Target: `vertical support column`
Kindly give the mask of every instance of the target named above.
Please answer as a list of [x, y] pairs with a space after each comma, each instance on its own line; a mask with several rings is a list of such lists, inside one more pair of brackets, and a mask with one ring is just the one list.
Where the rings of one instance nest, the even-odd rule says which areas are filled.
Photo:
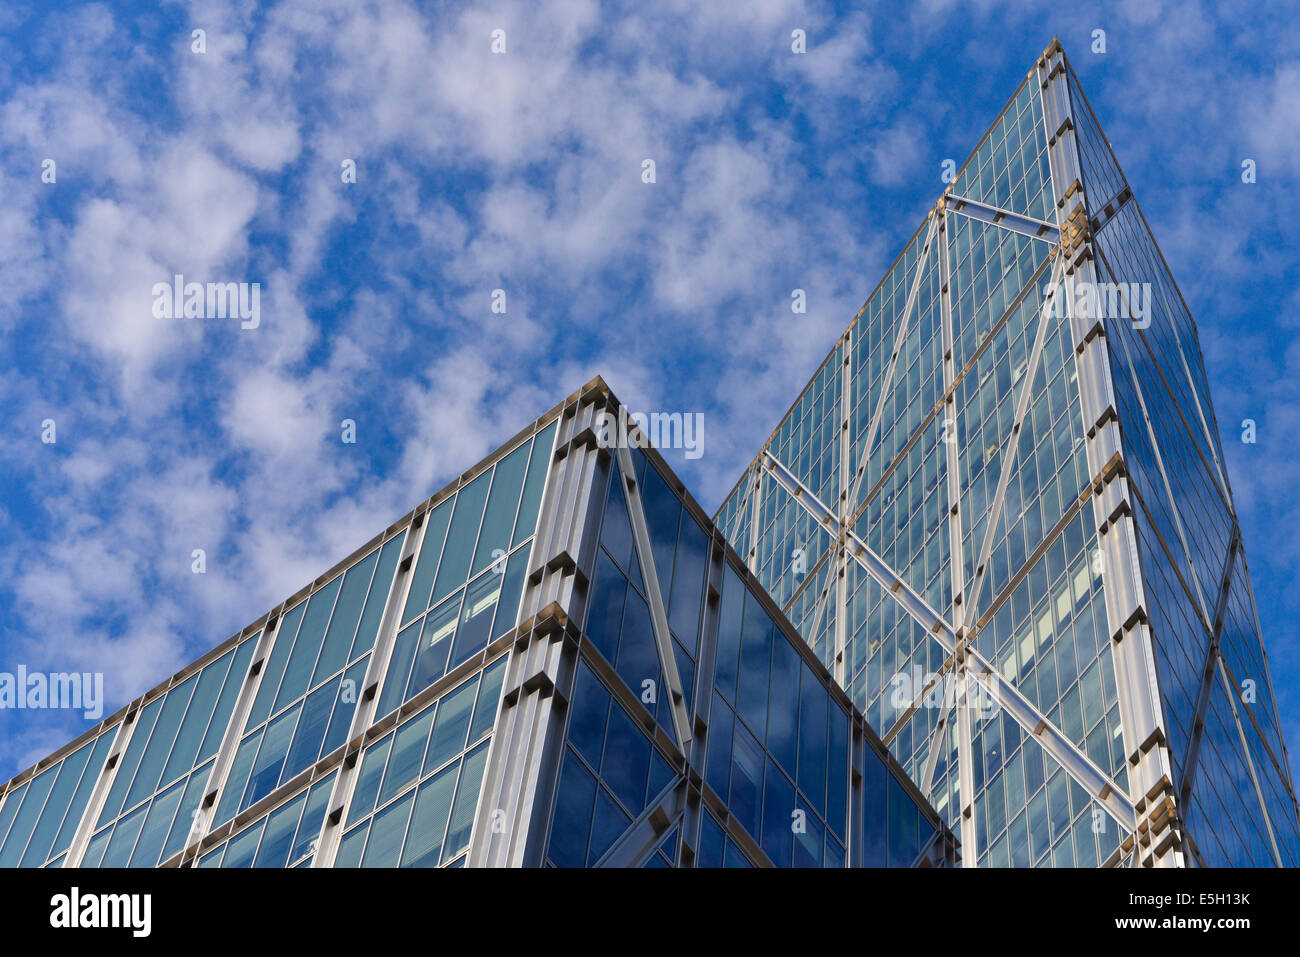
[[[940, 296], [943, 360], [944, 406], [941, 432], [947, 474], [949, 558], [953, 597], [952, 622], [957, 643], [953, 656], [954, 674], [958, 682], [959, 694], [953, 706], [957, 712], [958, 778], [960, 817], [959, 826], [964, 853], [962, 859], [963, 866], [974, 867], [978, 864], [976, 823], [974, 818], [973, 735], [967, 691], [971, 685], [967, 661], [963, 553], [963, 530], [960, 509], [959, 451], [953, 386], [956, 377], [949, 249], [948, 220], [941, 201], [934, 211], [937, 221], [937, 252], [940, 277]], [[946, 714], [931, 736], [931, 750], [946, 748]], [[927, 762], [927, 787], [936, 762], [932, 754]]]
[[125, 714], [115, 733], [114, 741], [110, 748], [110, 753], [92, 791], [61, 867], [68, 868], [79, 867], [112, 784], [117, 768], [128, 745], [143, 706], [143, 696]]
[[758, 575], [757, 548], [760, 532], [763, 471], [762, 462], [766, 451], [766, 447], [756, 458], [752, 466], [752, 484], [750, 496], [751, 518], [749, 525], [748, 546], [746, 556], [746, 562], [750, 572]]
[[288, 603], [282, 603], [271, 615], [258, 638], [256, 647], [220, 743], [210, 772], [181, 857], [181, 867], [197, 858], [200, 843], [209, 831], [209, 825], [241, 739], [245, 722], [259, 688], [264, 668], [280, 628]]
[[585, 612], [590, 571], [594, 562], [604, 489], [613, 465], [612, 456], [596, 436], [610, 398], [603, 384], [585, 389], [562, 410], [524, 593], [521, 603], [519, 631], [507, 665], [502, 702], [490, 748], [467, 860], [470, 867], [541, 866], [562, 755], [563, 733], [577, 667], [578, 622]]
[[1102, 562], [1104, 590], [1125, 751], [1128, 756], [1129, 790], [1138, 815], [1137, 830], [1122, 841], [1121, 856], [1134, 851], [1141, 866], [1183, 866], [1184, 862], [1163, 713], [1159, 698], [1152, 637], [1147, 619], [1130, 494], [1125, 471], [1106, 332], [1102, 320], [1078, 314], [1075, 286], [1097, 281], [1064, 55], [1055, 40], [1036, 65], [1049, 148], [1048, 154], [1065, 270], [1066, 301], [1075, 353], [1089, 473], [1094, 476], [1092, 501]]
[[840, 505], [839, 522], [841, 532], [834, 543], [833, 566], [835, 597], [834, 609], [835, 615], [833, 635], [834, 649], [832, 674], [841, 688], [848, 689], [851, 679], [847, 662], [848, 618], [849, 599], [847, 576], [848, 557], [843, 530], [851, 524], [857, 505], [848, 492], [852, 481], [850, 424], [852, 412], [852, 385], [853, 381], [852, 348], [854, 326], [850, 326], [840, 341], [843, 354], [841, 365], [841, 389], [838, 478], [840, 489], [839, 501]]
[[382, 615], [379, 629], [349, 730], [347, 749], [339, 767], [327, 804], [328, 809], [311, 868], [329, 868], [333, 866], [344, 827], [344, 813], [349, 805], [359, 771], [359, 765], [365, 743], [364, 732], [376, 721], [380, 686], [388, 667], [416, 563], [417, 548], [423, 546], [430, 509], [426, 509], [414, 517], [408, 530]]
[[726, 540], [716, 527], [711, 534], [710, 555], [706, 570], [705, 599], [692, 700], [695, 717], [692, 738], [686, 751], [687, 765], [687, 784], [681, 829], [682, 851], [679, 866], [694, 866], [700, 841], [703, 812], [703, 780], [697, 770], [705, 768], [712, 720], [713, 682], [716, 666], [717, 640], [726, 567]]

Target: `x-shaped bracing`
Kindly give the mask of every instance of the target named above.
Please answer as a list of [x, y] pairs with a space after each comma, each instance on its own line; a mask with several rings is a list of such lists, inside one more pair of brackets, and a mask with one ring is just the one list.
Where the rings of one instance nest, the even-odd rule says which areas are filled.
[[[906, 614], [927, 629], [956, 667], [964, 664], [963, 670], [974, 680], [1082, 787], [1093, 796], [1120, 826], [1132, 832], [1136, 827], [1137, 815], [1133, 803], [1102, 770], [970, 644], [969, 636], [959, 637], [951, 625], [908, 583], [851, 529], [841, 524], [837, 516], [768, 451], [763, 456], [764, 465], [775, 481], [804, 509], [842, 543], [847, 553], [867, 574], [888, 591]], [[962, 802], [969, 804], [974, 795], [962, 795]]]

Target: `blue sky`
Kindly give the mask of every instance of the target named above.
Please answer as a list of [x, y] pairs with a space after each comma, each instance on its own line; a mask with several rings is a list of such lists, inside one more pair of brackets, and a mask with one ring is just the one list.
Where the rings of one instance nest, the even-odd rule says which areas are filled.
[[[718, 504], [940, 192], [943, 160], [963, 160], [1052, 36], [1059, 35], [1197, 320], [1288, 741], [1300, 743], [1300, 656], [1293, 620], [1300, 554], [1299, 298], [1293, 216], [1300, 161], [1300, 27], [1285, 6], [1248, 3], [972, 4], [934, 0], [861, 9], [795, 0], [653, 4], [542, 0], [467, 5], [315, 0], [216, 3], [6, 4], [0, 14], [0, 670], [103, 671], [109, 713], [225, 638], [354, 549], [596, 373], [634, 408], [704, 412], [704, 456], [666, 455], [707, 509]], [[178, 272], [189, 280], [261, 283], [261, 324], [153, 318], [151, 287]], [[29, 765], [87, 726], [68, 712], [0, 711], [0, 781]], [[808, 314], [790, 313], [791, 289], [807, 290]], [[806, 30], [807, 54], [791, 53], [791, 30]], [[1240, 421], [1258, 422], [1258, 442], [1242, 443]], [[1256, 160], [1258, 182], [1241, 183], [1242, 159]], [[357, 443], [340, 442], [341, 420], [356, 421]], [[506, 290], [506, 315], [491, 312], [492, 289]], [[194, 548], [206, 550], [207, 573], [191, 573]], [[1091, 53], [1093, 30], [1106, 30], [1106, 53]], [[55, 420], [57, 442], [41, 443], [43, 420]], [[656, 183], [641, 182], [643, 159], [655, 160]], [[206, 53], [193, 53], [191, 30], [205, 30]], [[356, 183], [341, 182], [343, 160], [356, 161]], [[505, 30], [506, 54], [490, 52], [495, 29]], [[43, 160], [55, 160], [55, 183], [42, 182]]]

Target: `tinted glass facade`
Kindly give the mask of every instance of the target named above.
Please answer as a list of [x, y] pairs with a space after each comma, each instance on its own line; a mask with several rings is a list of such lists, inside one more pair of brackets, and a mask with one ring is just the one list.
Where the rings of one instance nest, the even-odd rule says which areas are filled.
[[1063, 52], [1054, 42], [1027, 77], [721, 508], [717, 523], [940, 814], [961, 834], [965, 865], [1292, 865], [1298, 862], [1295, 799], [1194, 324]]
[[[653, 451], [603, 448], [593, 439], [592, 418], [618, 405], [598, 379], [305, 589], [0, 792], [0, 861], [4, 866], [419, 867], [494, 865], [749, 866], [945, 865], [956, 860], [956, 842], [748, 572]], [[621, 455], [634, 465], [630, 485], [616, 465]]]

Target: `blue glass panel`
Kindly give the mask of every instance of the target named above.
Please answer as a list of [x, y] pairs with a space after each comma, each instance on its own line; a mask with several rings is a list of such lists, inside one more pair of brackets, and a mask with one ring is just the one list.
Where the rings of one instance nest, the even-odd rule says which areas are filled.
[[[54, 837], [64, 819], [94, 746], [92, 740], [63, 759], [58, 765], [57, 776], [39, 818], [34, 827], [19, 866], [26, 867], [41, 867], [51, 855]], [[65, 849], [60, 847], [56, 853]]]
[[430, 598], [455, 500], [451, 498], [440, 503], [424, 517], [426, 526], [417, 561], [411, 580], [402, 617], [403, 625], [424, 612], [431, 605]]
[[706, 782], [725, 802], [727, 798], [731, 764], [731, 744], [734, 715], [719, 694], [715, 693], [710, 718], [707, 741]]
[[168, 691], [162, 708], [126, 799], [124, 807], [130, 808], [157, 791], [161, 774], [198, 679], [196, 674], [186, 679], [182, 684]]
[[522, 548], [509, 557], [496, 608], [491, 634], [493, 638], [499, 637], [515, 627], [518, 620], [520, 599], [524, 580], [527, 574], [530, 548]]
[[437, 768], [456, 755], [465, 747], [477, 690], [477, 682], [471, 678], [440, 699], [424, 767], [425, 773]]
[[131, 857], [129, 866], [150, 868], [158, 866], [163, 846], [171, 828], [184, 791], [184, 783], [178, 782], [173, 786], [156, 796], [150, 806], [134, 851]]
[[611, 707], [602, 763], [599, 770], [602, 779], [633, 814], [639, 814], [643, 805], [651, 746], [649, 741], [623, 709], [616, 704]]
[[766, 777], [764, 785], [762, 848], [777, 866], [788, 867], [791, 862], [792, 828], [794, 804], [794, 786], [785, 776], [777, 765], [769, 758], [766, 763]]
[[368, 654], [350, 667], [339, 684], [325, 738], [321, 748], [321, 756], [328, 755], [345, 743], [356, 708], [356, 703], [359, 699], [370, 658]]
[[382, 776], [393, 741], [393, 736], [389, 735], [380, 742], [371, 746], [365, 751], [349, 808], [346, 826], [350, 826], [373, 811], [381, 782]]
[[585, 865], [588, 837], [591, 826], [596, 787], [595, 779], [573, 752], [567, 748], [555, 802], [555, 808], [548, 845], [548, 857], [557, 867], [581, 867]]
[[347, 662], [380, 553], [376, 549], [346, 572], [308, 688], [315, 685], [339, 671]]
[[202, 739], [214, 716], [215, 707], [230, 666], [236, 655], [236, 649], [232, 649], [203, 669], [181, 726], [160, 778], [161, 784], [166, 784], [189, 772], [195, 765]]
[[336, 576], [334, 580], [316, 592], [310, 599], [272, 709], [272, 715], [294, 701], [308, 690], [309, 681], [323, 641], [326, 627], [331, 615], [343, 576]]
[[726, 838], [721, 826], [713, 819], [712, 815], [706, 813], [702, 818], [700, 840], [700, 844], [697, 850], [696, 867], [703, 868], [721, 868], [723, 864]]
[[144, 822], [149, 805], [142, 805], [117, 822], [100, 865], [104, 868], [119, 868], [126, 867]]
[[301, 709], [301, 718], [294, 733], [281, 774], [281, 780], [287, 780], [314, 763], [319, 756], [328, 723], [338, 696], [338, 681], [323, 685], [307, 697]]
[[448, 534], [443, 556], [433, 590], [432, 602], [437, 603], [466, 581], [468, 575], [491, 478], [490, 470], [475, 479], [457, 493], [455, 508]]
[[823, 845], [824, 833], [822, 824], [805, 801], [798, 800], [796, 809], [802, 813], [797, 820], [794, 830], [794, 851], [793, 866], [806, 868], [823, 866]]
[[332, 773], [312, 786], [288, 858], [290, 862], [300, 861], [304, 856], [315, 852], [327, 809], [336, 773]]
[[831, 707], [829, 715], [827, 822], [834, 834], [842, 839], [844, 837], [850, 787], [849, 776], [849, 750], [851, 738], [848, 715], [836, 707]]
[[459, 771], [459, 765], [452, 764], [419, 786], [406, 842], [401, 859], [401, 866], [420, 868], [436, 867], [439, 861]]
[[455, 801], [442, 854], [442, 862], [446, 863], [468, 848], [483, 774], [487, 759], [489, 742], [485, 741], [465, 756], [462, 763]]
[[610, 695], [603, 684], [584, 662], [580, 661], [576, 681], [567, 735], [569, 743], [576, 747], [593, 766], [599, 767], [610, 700]]
[[405, 531], [386, 543], [381, 552], [377, 569], [374, 575], [354, 642], [348, 657], [353, 660], [373, 647], [392, 584], [394, 572], [400, 557], [405, 535]]
[[548, 471], [556, 428], [556, 424], [552, 423], [534, 438], [527, 475], [518, 513], [512, 545], [518, 545], [533, 534], [535, 529], [546, 477]]
[[379, 798], [379, 803], [385, 803], [394, 796], [406, 785], [418, 778], [425, 755], [435, 710], [430, 708], [414, 720], [408, 722], [397, 730]]
[[450, 597], [426, 616], [403, 700], [409, 699], [441, 677], [447, 670], [448, 655], [454, 639], [462, 592]]
[[592, 830], [586, 866], [592, 866], [629, 826], [632, 819], [620, 808], [608, 790], [602, 787], [597, 789], [594, 815], [592, 821]]
[[160, 862], [165, 862], [185, 847], [191, 834], [195, 818], [212, 766], [211, 761], [193, 772], [188, 778], [169, 834], [161, 855]]
[[474, 715], [468, 738], [471, 743], [476, 741], [484, 734], [491, 730], [495, 724], [508, 657], [503, 656], [486, 668], [482, 674], [476, 698]]
[[784, 769], [791, 774], [796, 771], [797, 729], [800, 673], [804, 667], [798, 653], [786, 638], [778, 633], [774, 633], [772, 667], [768, 711], [767, 746]]
[[398, 865], [401, 848], [414, 799], [414, 791], [378, 812], [374, 817], [361, 866], [367, 868], [392, 868]]
[[275, 634], [270, 654], [263, 665], [256, 695], [245, 725], [245, 731], [255, 727], [268, 717], [285, 669], [294, 646], [294, 640], [308, 603], [304, 600], [284, 615]]
[[735, 702], [738, 669], [746, 591], [740, 579], [728, 563], [725, 567], [716, 649], [715, 684], [729, 702]]
[[703, 599], [704, 580], [708, 557], [709, 540], [704, 531], [694, 519], [683, 509], [669, 604], [669, 623], [671, 629], [684, 643], [693, 656], [698, 651], [698, 622]]
[[[69, 848], [95, 785], [102, 771], [115, 735], [110, 731], [103, 734], [95, 741], [94, 750], [86, 765], [63, 822], [53, 843], [52, 853], [60, 853]], [[4, 823], [0, 820], [0, 834], [4, 833]]]
[[647, 687], [644, 682], [653, 681], [658, 699], [660, 690], [658, 655], [654, 641], [649, 609], [645, 601], [633, 590], [628, 590], [616, 664], [616, 670], [625, 683], [640, 697]]
[[143, 755], [147, 741], [162, 705], [162, 698], [155, 698], [140, 711], [135, 721], [135, 726], [125, 752], [119, 760], [113, 782], [96, 826], [103, 826], [121, 813], [127, 790]]
[[486, 647], [491, 637], [491, 628], [504, 575], [491, 568], [467, 586], [448, 668], [454, 668]]
[[612, 663], [616, 660], [624, 603], [624, 597], [628, 590], [626, 579], [604, 551], [600, 551], [586, 620], [585, 633], [606, 660]]
[[[801, 693], [799, 721], [800, 725], [798, 769], [798, 787], [809, 799], [820, 817], [826, 815], [827, 739], [829, 692], [813, 675], [806, 666], [800, 670]], [[873, 753], [868, 762], [879, 762]]]
[[470, 574], [475, 574], [483, 570], [499, 556], [492, 554], [498, 549], [501, 556], [510, 551], [513, 528], [524, 477], [525, 468], [530, 449], [529, 443], [525, 443], [498, 462], [494, 469], [491, 488], [480, 531]]
[[773, 629], [771, 621], [758, 605], [752, 595], [747, 594], [738, 681], [737, 708], [739, 715], [757, 736], [765, 735]]
[[741, 723], [737, 723], [733, 740], [732, 768], [728, 806], [737, 821], [755, 838], [760, 834], [762, 781], [763, 777], [764, 754], [758, 742]]
[[601, 542], [624, 572], [630, 572], [631, 562], [634, 550], [634, 539], [626, 507], [626, 503], [621, 474], [615, 469], [611, 469], [611, 476], [601, 532]]
[[221, 866], [225, 869], [235, 869], [250, 868], [265, 825], [264, 817], [243, 831], [228, 842]]
[[333, 866], [337, 868], [352, 868], [359, 867], [363, 850], [372, 820], [367, 819], [364, 824], [344, 834]]
[[262, 728], [245, 738], [240, 744], [230, 768], [213, 821], [212, 827], [216, 828], [232, 818], [239, 809], [241, 800], [265, 729]]
[[400, 705], [404, 699], [409, 674], [419, 643], [423, 621], [416, 621], [402, 630], [395, 640], [383, 684], [376, 715], [381, 716], [386, 715]]
[[253, 861], [253, 866], [260, 868], [284, 868], [289, 862], [289, 852], [307, 796], [305, 791], [286, 804], [272, 811], [268, 816], [261, 844]]
[[269, 723], [252, 770], [247, 791], [240, 806], [241, 810], [251, 806], [271, 792], [280, 782], [285, 760], [301, 708], [300, 703]]

